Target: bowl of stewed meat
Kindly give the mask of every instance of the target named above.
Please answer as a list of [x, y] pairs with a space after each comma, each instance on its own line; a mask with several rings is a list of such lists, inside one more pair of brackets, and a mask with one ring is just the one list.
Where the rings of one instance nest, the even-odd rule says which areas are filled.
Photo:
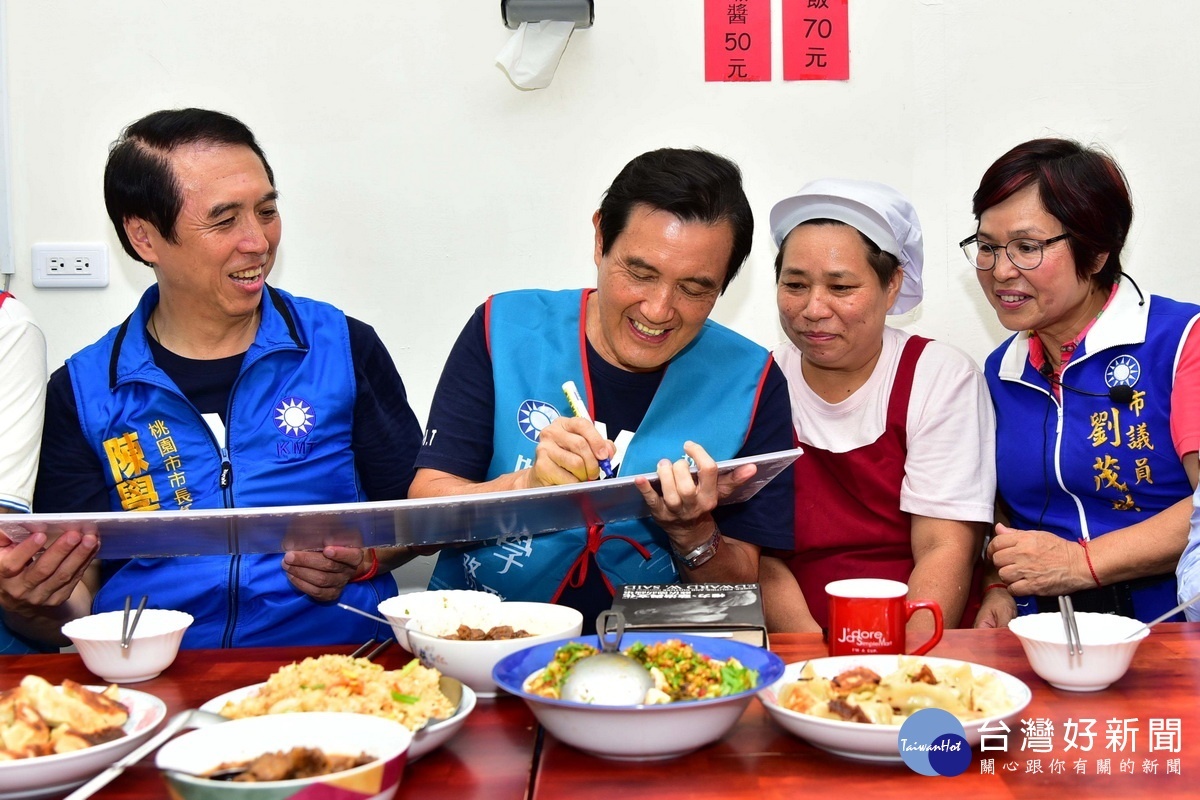
[[547, 603], [525, 602], [500, 602], [470, 610], [433, 610], [411, 618], [406, 625], [408, 642], [414, 655], [425, 665], [461, 681], [481, 697], [494, 697], [498, 691], [492, 673], [495, 664], [509, 654], [540, 643], [579, 635], [584, 619], [579, 611], [570, 607]]

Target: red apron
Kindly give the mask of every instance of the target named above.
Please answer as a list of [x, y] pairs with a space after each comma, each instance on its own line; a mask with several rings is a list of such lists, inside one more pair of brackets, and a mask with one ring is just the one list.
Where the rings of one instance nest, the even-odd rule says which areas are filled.
[[907, 582], [913, 567], [910, 514], [900, 509], [900, 495], [907, 453], [906, 422], [916, 363], [929, 340], [914, 335], [905, 342], [889, 399], [885, 430], [875, 442], [845, 453], [832, 453], [802, 442], [805, 454], [794, 463], [795, 491], [795, 553], [786, 561], [797, 580], [814, 618], [825, 629], [828, 625], [828, 600], [824, 586], [831, 581], [849, 578], [883, 578]]

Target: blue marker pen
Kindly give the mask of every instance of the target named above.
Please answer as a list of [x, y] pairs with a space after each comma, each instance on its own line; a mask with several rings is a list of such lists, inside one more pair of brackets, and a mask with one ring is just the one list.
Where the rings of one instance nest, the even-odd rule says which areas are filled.
[[[567, 381], [562, 386], [566, 398], [575, 416], [593, 422], [576, 384], [572, 381]], [[599, 459], [599, 466], [605, 478], [613, 478], [615, 475], [609, 459]]]

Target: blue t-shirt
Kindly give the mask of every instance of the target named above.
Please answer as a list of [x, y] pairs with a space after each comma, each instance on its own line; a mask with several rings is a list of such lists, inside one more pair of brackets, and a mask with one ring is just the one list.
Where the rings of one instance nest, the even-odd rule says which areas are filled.
[[[431, 468], [474, 482], [484, 482], [493, 454], [493, 427], [495, 394], [491, 358], [487, 346], [484, 306], [480, 306], [465, 326], [451, 352], [437, 386], [430, 413], [425, 439], [416, 460], [416, 469]], [[592, 418], [604, 424], [610, 441], [622, 430], [636, 432], [660, 384], [664, 372], [631, 373], [607, 362], [587, 343], [587, 361], [592, 383]], [[787, 551], [792, 545], [792, 525], [794, 509], [792, 472], [790, 466], [746, 503], [718, 507], [712, 514], [724, 535], [763, 547]], [[788, 450], [794, 446], [790, 401], [786, 380], [777, 366], [772, 364], [760, 395], [750, 430], [738, 457]], [[566, 587], [558, 602], [580, 609], [587, 623], [592, 623], [599, 611], [608, 608], [612, 600], [594, 559], [589, 563], [586, 582], [579, 588]], [[683, 453], [663, 453], [664, 458], [679, 458]]]

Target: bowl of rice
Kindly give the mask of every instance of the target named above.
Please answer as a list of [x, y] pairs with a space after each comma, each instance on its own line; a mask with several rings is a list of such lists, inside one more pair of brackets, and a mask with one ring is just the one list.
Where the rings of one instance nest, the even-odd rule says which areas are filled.
[[528, 602], [500, 602], [469, 611], [441, 609], [416, 616], [406, 624], [411, 651], [427, 666], [458, 679], [471, 688], [479, 697], [495, 697], [498, 690], [492, 671], [497, 662], [509, 654], [540, 643], [578, 635], [582, 629], [583, 617], [577, 609], [555, 604]]
[[477, 616], [488, 608], [498, 605], [502, 600], [500, 596], [488, 592], [469, 590], [432, 590], [406, 593], [386, 599], [377, 606], [379, 613], [389, 621], [397, 643], [410, 653], [414, 652], [408, 638], [407, 625], [414, 618], [425, 618], [432, 615], [439, 618], [443, 615], [456, 616]]

